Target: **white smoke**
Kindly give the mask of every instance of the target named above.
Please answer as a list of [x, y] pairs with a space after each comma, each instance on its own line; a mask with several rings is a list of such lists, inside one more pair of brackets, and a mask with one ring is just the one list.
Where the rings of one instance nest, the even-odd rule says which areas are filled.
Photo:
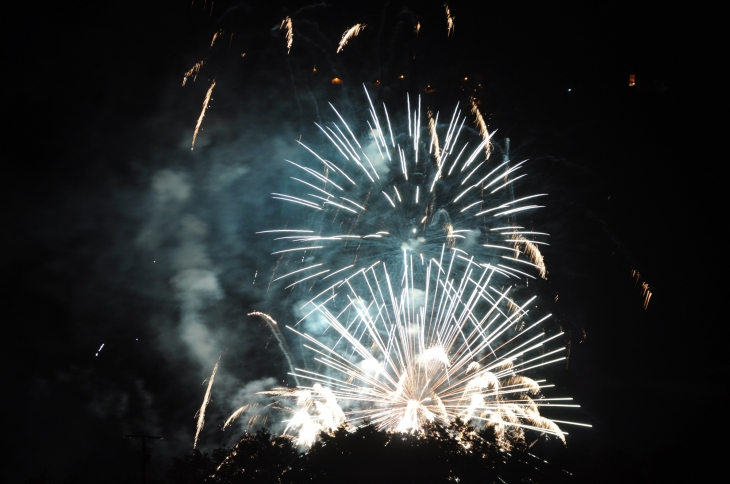
[[137, 237], [136, 244], [155, 254], [167, 254], [159, 262], [167, 265], [176, 274], [169, 280], [175, 291], [175, 297], [179, 304], [180, 319], [178, 339], [185, 344], [189, 352], [206, 371], [218, 356], [220, 346], [205, 320], [205, 309], [215, 302], [223, 298], [223, 293], [206, 246], [207, 225], [193, 214], [188, 213], [192, 187], [186, 174], [178, 171], [162, 170], [152, 175], [152, 213], [146, 225]]
[[[383, 148], [381, 147], [379, 152], [378, 148], [372, 136], [379, 136], [379, 132], [377, 129], [373, 129], [368, 143], [363, 146], [363, 151], [372, 164], [379, 176], [383, 177], [387, 176], [390, 170], [390, 160], [386, 157], [385, 153], [381, 154]], [[367, 160], [364, 160], [364, 166], [368, 166]]]

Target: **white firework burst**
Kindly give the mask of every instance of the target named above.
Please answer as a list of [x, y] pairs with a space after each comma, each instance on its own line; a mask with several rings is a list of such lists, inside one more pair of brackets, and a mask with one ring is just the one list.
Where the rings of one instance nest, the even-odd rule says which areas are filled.
[[290, 178], [293, 190], [273, 193], [271, 197], [289, 204], [289, 227], [258, 232], [275, 235], [273, 253], [280, 258], [271, 282], [284, 280], [286, 289], [304, 283], [309, 291], [320, 282], [328, 284], [317, 288], [328, 290], [377, 260], [383, 260], [395, 268], [403, 250], [418, 257], [415, 280], [422, 280], [428, 259], [438, 255], [443, 244], [465, 256], [474, 255], [480, 262], [489, 263], [503, 278], [515, 280], [546, 276], [545, 262], [538, 246], [547, 245], [547, 234], [530, 230], [516, 224], [515, 215], [542, 208], [536, 203], [547, 194], [541, 193], [515, 198], [512, 191], [514, 182], [524, 177], [524, 161], [512, 163], [506, 156], [499, 160], [490, 159], [491, 135], [478, 111], [475, 120], [481, 136], [472, 130], [457, 104], [447, 124], [439, 124], [439, 114], [429, 110], [423, 115], [420, 97], [411, 105], [410, 97], [406, 98], [407, 115], [393, 120], [385, 105], [377, 109], [366, 90], [369, 118], [356, 126], [351, 124], [331, 105], [334, 121], [317, 126], [325, 143], [316, 148], [299, 141], [303, 157], [285, 161], [292, 170]]
[[403, 252], [404, 278], [399, 285], [390, 277], [386, 264], [379, 262], [348, 277], [334, 293], [309, 302], [302, 327], [286, 326], [301, 338], [312, 357], [306, 368], [296, 368], [292, 374], [302, 383], [294, 389], [278, 388], [265, 393], [276, 397], [281, 408], [291, 415], [285, 433], [294, 437], [300, 445], [309, 446], [320, 431], [333, 429], [342, 424], [357, 426], [369, 421], [384, 431], [420, 431], [426, 422], [449, 423], [457, 419], [477, 427], [493, 427], [501, 445], [508, 448], [516, 441], [525, 441], [527, 430], [554, 436], [564, 441], [564, 433], [555, 421], [540, 415], [543, 407], [579, 407], [569, 402], [572, 398], [543, 398], [541, 390], [553, 386], [531, 376], [539, 368], [565, 359], [565, 347], [549, 348], [548, 342], [559, 342], [564, 333], [547, 334], [542, 323], [551, 316], [533, 317], [535, 297], [520, 304], [511, 299], [510, 290], [495, 285], [497, 272], [491, 264], [477, 263], [443, 245], [440, 256], [427, 261], [425, 285], [416, 284], [411, 276], [413, 266], [421, 263], [411, 254]]

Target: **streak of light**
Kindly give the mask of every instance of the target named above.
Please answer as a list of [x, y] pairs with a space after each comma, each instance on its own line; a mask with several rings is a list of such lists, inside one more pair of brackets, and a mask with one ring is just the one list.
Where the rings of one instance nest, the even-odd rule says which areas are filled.
[[[475, 123], [478, 128], [483, 140], [490, 140], [490, 135], [488, 131], [487, 125], [480, 111], [476, 102], [476, 99], [472, 97], [471, 99], [472, 113], [475, 118]], [[485, 159], [489, 159], [491, 153], [492, 147], [491, 143], [487, 143], [484, 147], [485, 151]]]
[[293, 44], [293, 30], [292, 21], [291, 17], [287, 16], [281, 23], [280, 30], [285, 27], [286, 27], [287, 51], [287, 53], [290, 53], [291, 48]]
[[201, 406], [196, 415], [198, 419], [196, 429], [196, 433], [194, 439], [194, 444], [193, 448], [196, 448], [199, 436], [203, 428], [205, 419], [205, 412], [210, 400], [211, 391], [216, 373], [219, 366], [220, 356], [215, 365], [210, 378], [208, 384], [204, 397], [203, 402]]
[[195, 64], [190, 70], [185, 73], [183, 78], [182, 85], [184, 87], [188, 79], [192, 76], [194, 83], [200, 70], [204, 65], [208, 58], [204, 58], [204, 59]]
[[348, 42], [350, 39], [358, 35], [366, 26], [366, 24], [360, 24], [358, 23], [344, 32], [343, 34], [336, 53], [340, 52]]
[[447, 24], [447, 36], [451, 36], [453, 34], [454, 28], [454, 22], [455, 18], [451, 15], [448, 5], [445, 5], [445, 9]]
[[223, 35], [224, 31], [225, 30], [221, 29], [214, 33], [214, 34], [211, 41], [210, 47], [212, 48], [218, 38]]
[[194, 147], [196, 139], [208, 106], [214, 88], [216, 84], [215, 78], [207, 92], [204, 100], [202, 109], [195, 128], [192, 140], [191, 151], [194, 150]]

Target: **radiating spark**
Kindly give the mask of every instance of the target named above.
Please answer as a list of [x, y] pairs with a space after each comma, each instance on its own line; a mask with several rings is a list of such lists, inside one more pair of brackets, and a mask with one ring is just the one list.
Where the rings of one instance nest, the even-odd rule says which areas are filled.
[[194, 448], [196, 448], [198, 439], [201, 432], [203, 428], [205, 419], [205, 411], [210, 400], [211, 391], [214, 380], [219, 364], [220, 360], [220, 355], [219, 358], [215, 365], [210, 378], [208, 384], [201, 408], [199, 410], [196, 415], [198, 419], [197, 423], [196, 432], [194, 439]]
[[191, 151], [194, 150], [194, 147], [196, 139], [206, 111], [208, 108], [208, 104], [211, 98], [212, 93], [214, 88], [216, 84], [216, 80], [214, 79], [205, 97], [202, 110], [196, 125], [193, 136], [192, 141], [191, 147]]
[[287, 33], [286, 31], [287, 47], [287, 53], [289, 53], [291, 49], [293, 42], [293, 30], [292, 21], [291, 17], [288, 16], [281, 22], [280, 29], [284, 28], [286, 25]]
[[366, 24], [359, 24], [359, 23], [344, 32], [336, 52], [339, 53], [344, 47], [350, 39], [358, 35], [366, 26]]
[[450, 10], [447, 4], [445, 5], [445, 9], [447, 24], [447, 36], [451, 36], [453, 34], [454, 26], [454, 22], [455, 18], [451, 16]]
[[193, 76], [193, 81], [194, 83], [200, 70], [203, 66], [207, 60], [205, 57], [204, 59], [195, 64], [190, 70], [185, 73], [183, 78], [182, 85], [184, 87], [189, 77]]

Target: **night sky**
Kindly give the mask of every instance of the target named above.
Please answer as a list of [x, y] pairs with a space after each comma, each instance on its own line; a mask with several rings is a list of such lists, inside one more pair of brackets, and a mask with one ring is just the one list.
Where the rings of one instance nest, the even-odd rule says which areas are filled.
[[[361, 84], [381, 80], [381, 99], [402, 102], [405, 93], [436, 86], [433, 103], [446, 111], [473, 85], [498, 144], [509, 138], [515, 158], [531, 159], [521, 190], [549, 192], [548, 206], [530, 220], [536, 228], [551, 233], [551, 246], [545, 252], [549, 280], [535, 289], [571, 336], [570, 364], [548, 370], [546, 377], [583, 406], [568, 419], [593, 424], [592, 430], [569, 428], [568, 446], [601, 445], [620, 450], [644, 462], [694, 456], [709, 424], [700, 399], [714, 396], [721, 379], [705, 342], [722, 322], [709, 315], [719, 289], [711, 268], [716, 257], [702, 206], [711, 202], [697, 174], [703, 161], [693, 151], [687, 128], [692, 97], [680, 30], [684, 21], [679, 11], [585, 3], [575, 7], [521, 4], [472, 6], [470, 1], [450, 2], [456, 32], [447, 39], [442, 2], [324, 4], [216, 1], [214, 5], [166, 0], [150, 2], [61, 2], [43, 6], [19, 3], [8, 6], [3, 62], [6, 75], [2, 190], [3, 376], [4, 456], [0, 478], [14, 483], [45, 472], [55, 479], [123, 479], [137, 475], [138, 447], [121, 437], [135, 432], [164, 436], [153, 452], [153, 477], [192, 446], [197, 411], [214, 363], [223, 354], [201, 443], [203, 450], [230, 444], [244, 427], [220, 432], [222, 420], [259, 390], [287, 381], [287, 366], [266, 327], [245, 313], [261, 309], [284, 321], [291, 316], [285, 291], [265, 289], [275, 261], [258, 230], [277, 227], [282, 213], [269, 194], [282, 188], [283, 159], [298, 156], [295, 139], [310, 134], [319, 109], [330, 101], [353, 114]], [[421, 23], [416, 57], [406, 56], [400, 22], [414, 17]], [[205, 94], [213, 77], [218, 82], [194, 152], [189, 145]], [[342, 32], [358, 21], [369, 26], [338, 55], [334, 53]], [[289, 57], [278, 25], [287, 14], [295, 20], [295, 39]], [[635, 268], [654, 293], [647, 311], [630, 275]], [[184, 72], [205, 56], [210, 59], [195, 81], [180, 87]], [[213, 50], [209, 40], [220, 27], [227, 32]], [[334, 76], [344, 79], [341, 87], [329, 83]], [[629, 74], [636, 74], [636, 87], [629, 87]]]

